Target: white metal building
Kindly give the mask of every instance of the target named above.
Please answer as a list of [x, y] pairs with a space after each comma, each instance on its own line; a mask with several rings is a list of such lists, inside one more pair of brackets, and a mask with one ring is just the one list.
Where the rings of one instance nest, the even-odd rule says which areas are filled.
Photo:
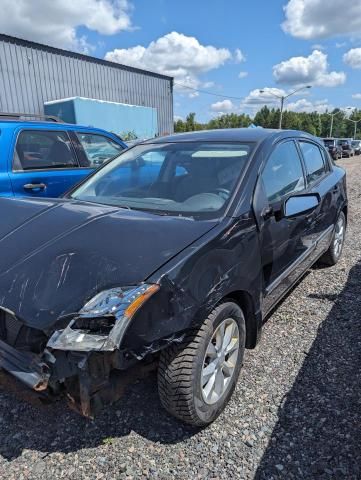
[[157, 109], [158, 125], [158, 131], [160, 135], [173, 132], [173, 79], [160, 74], [141, 70], [81, 54], [68, 51], [0, 34], [0, 112], [43, 113], [44, 102], [77, 96], [127, 104], [152, 107]]

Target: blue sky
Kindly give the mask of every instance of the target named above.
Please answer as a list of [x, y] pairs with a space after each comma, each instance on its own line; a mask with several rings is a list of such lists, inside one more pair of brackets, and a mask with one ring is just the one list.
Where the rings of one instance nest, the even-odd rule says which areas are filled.
[[[251, 1], [231, 0], [55, 0], [22, 0], [14, 11], [13, 19], [0, 19], [0, 31], [17, 36], [58, 46], [87, 52], [92, 55], [175, 76], [175, 114], [183, 118], [191, 111], [196, 112], [198, 120], [204, 121], [220, 113], [243, 112], [253, 114], [264, 104], [272, 105], [276, 100], [269, 92], [279, 94], [288, 93], [305, 84], [311, 84], [312, 88], [289, 99], [288, 108], [300, 111], [323, 110], [338, 107], [356, 106], [361, 109], [361, 0], [256, 0]], [[239, 99], [229, 99], [208, 95], [180, 87], [186, 85], [218, 94], [239, 97]], [[13, 5], [13, 0], [0, 0], [2, 8]], [[262, 96], [257, 89], [267, 89]]]

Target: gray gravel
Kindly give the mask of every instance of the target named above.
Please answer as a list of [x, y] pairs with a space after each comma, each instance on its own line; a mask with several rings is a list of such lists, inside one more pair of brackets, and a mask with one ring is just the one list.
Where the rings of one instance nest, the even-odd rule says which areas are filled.
[[265, 327], [262, 341], [256, 350], [247, 352], [243, 371], [235, 394], [226, 410], [214, 424], [201, 431], [183, 425], [166, 414], [159, 404], [154, 376], [131, 387], [124, 398], [92, 422], [78, 416], [59, 403], [40, 408], [27, 404], [0, 386], [0, 479], [9, 479], [152, 479], [279, 479], [305, 478], [328, 479], [361, 479], [361, 373], [361, 334], [360, 323], [361, 301], [361, 157], [340, 161], [347, 168], [350, 202], [350, 221], [347, 243], [342, 260], [336, 267], [327, 269], [312, 269], [270, 318]]

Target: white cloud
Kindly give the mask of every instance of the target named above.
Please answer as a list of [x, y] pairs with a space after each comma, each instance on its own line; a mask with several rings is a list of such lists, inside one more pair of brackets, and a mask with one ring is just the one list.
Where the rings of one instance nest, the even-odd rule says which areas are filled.
[[86, 27], [91, 30], [106, 35], [112, 35], [118, 32], [131, 29], [132, 25], [130, 16], [131, 6], [129, 0], [48, 0], [1, 0], [0, 31], [3, 33], [64, 48], [83, 50], [89, 47], [85, 37], [80, 37], [77, 33], [77, 27]]
[[[254, 115], [261, 108], [266, 105], [270, 108], [280, 108], [280, 97], [286, 95], [291, 92], [282, 89], [266, 87], [260, 90], [256, 89], [251, 91], [242, 101], [240, 105], [241, 109], [246, 111]], [[327, 110], [331, 110], [334, 108], [328, 102], [327, 100], [319, 100], [313, 102], [305, 98], [301, 98], [294, 101], [287, 100], [284, 106], [285, 110], [312, 112], [317, 111], [321, 113]], [[301, 95], [304, 96], [308, 91], [299, 91], [292, 99], [296, 98]]]
[[352, 68], [357, 69], [361, 69], [361, 48], [353, 48], [343, 55], [343, 61]]
[[280, 99], [275, 96], [276, 95], [280, 97], [287, 94], [283, 89], [266, 87], [262, 89], [262, 94], [260, 89], [255, 89], [249, 92], [249, 93], [240, 103], [240, 107], [241, 111], [245, 111], [251, 115], [255, 115], [259, 109], [266, 105], [272, 108], [278, 108], [280, 104]]
[[346, 76], [344, 72], [328, 71], [327, 55], [319, 50], [315, 50], [307, 57], [293, 57], [274, 66], [273, 69], [273, 74], [277, 83], [281, 83], [293, 85], [311, 84], [315, 86], [330, 87], [334, 87], [342, 84], [346, 81]]
[[243, 78], [244, 78], [248, 76], [248, 72], [246, 71], [241, 71], [238, 76], [238, 78], [242, 79]]
[[337, 47], [335, 48], [342, 48], [346, 46], [348, 44], [345, 42], [336, 42], [335, 46]]
[[314, 112], [323, 113], [327, 111], [333, 111], [333, 106], [329, 104], [327, 99], [315, 101], [316, 102], [311, 102], [310, 100], [302, 98], [294, 102], [286, 103], [285, 106], [285, 110], [293, 111], [298, 112], [305, 112], [310, 113]]
[[225, 112], [229, 112], [236, 109], [235, 105], [233, 104], [231, 100], [228, 99], [224, 99], [226, 100], [216, 102], [211, 105], [211, 110], [215, 112], [221, 113]]
[[352, 98], [357, 100], [361, 100], [361, 93], [355, 93], [357, 94], [353, 94], [352, 97]]
[[244, 106], [248, 105], [253, 105], [262, 106], [268, 104], [280, 104], [280, 99], [276, 96], [280, 97], [286, 95], [286, 92], [282, 89], [266, 87], [262, 89], [255, 89], [250, 92], [242, 101], [241, 105]]
[[246, 58], [242, 51], [240, 49], [236, 49], [235, 52], [234, 57], [236, 62], [239, 63], [240, 63], [246, 60]]
[[[187, 36], [177, 32], [172, 32], [153, 41], [146, 47], [140, 45], [126, 49], [116, 49], [105, 54], [105, 58], [108, 60], [160, 73], [174, 77], [176, 82], [189, 87], [196, 88], [203, 86], [199, 76], [211, 70], [221, 67], [224, 63], [232, 58], [232, 54], [228, 49], [215, 47], [210, 45], [204, 46], [194, 37]], [[187, 88], [182, 90], [187, 93]]]
[[207, 81], [209, 82], [204, 82], [202, 85], [203, 88], [211, 88], [215, 86], [215, 83], [212, 81]]
[[322, 51], [327, 49], [326, 48], [324, 45], [320, 44], [315, 44], [311, 46], [312, 50], [318, 50]]
[[359, 35], [361, 32], [361, 0], [328, 0], [289, 0], [287, 4], [284, 8], [286, 19], [282, 25], [284, 31], [296, 37], [305, 39], [324, 38], [340, 35]]

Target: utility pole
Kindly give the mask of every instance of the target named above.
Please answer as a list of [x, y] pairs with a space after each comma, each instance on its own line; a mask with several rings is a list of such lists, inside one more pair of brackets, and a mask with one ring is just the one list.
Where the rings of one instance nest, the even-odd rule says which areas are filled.
[[284, 108], [284, 103], [286, 99], [298, 92], [304, 89], [308, 89], [312, 88], [311, 85], [309, 85], [302, 87], [292, 92], [287, 95], [278, 95], [270, 91], [260, 90], [258, 91], [262, 94], [267, 93], [279, 99], [280, 99], [280, 112], [279, 125], [279, 129], [282, 129], [283, 112]]

